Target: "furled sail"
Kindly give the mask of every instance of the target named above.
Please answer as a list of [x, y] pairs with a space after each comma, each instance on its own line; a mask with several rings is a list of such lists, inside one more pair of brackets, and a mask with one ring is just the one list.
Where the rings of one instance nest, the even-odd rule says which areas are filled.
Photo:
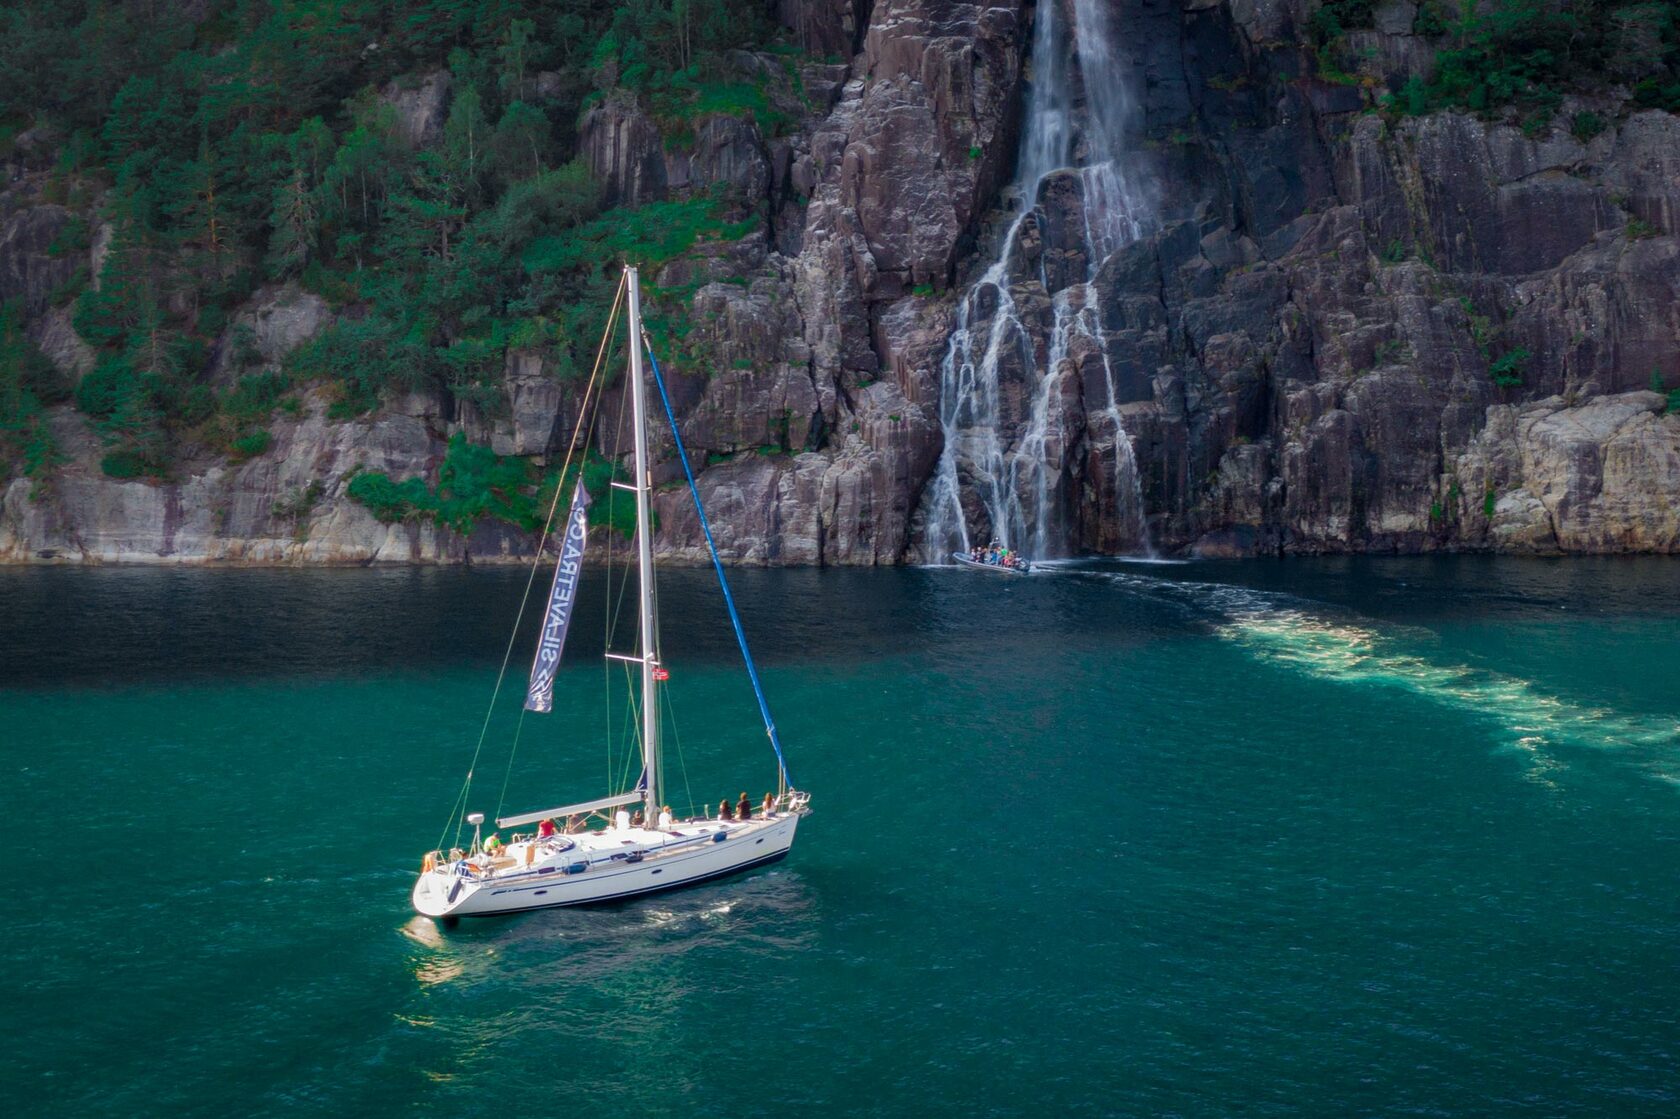
[[586, 518], [590, 499], [580, 479], [577, 484], [560, 550], [541, 634], [531, 673], [525, 709], [541, 713], [551, 712], [553, 686], [575, 601], [586, 545]]

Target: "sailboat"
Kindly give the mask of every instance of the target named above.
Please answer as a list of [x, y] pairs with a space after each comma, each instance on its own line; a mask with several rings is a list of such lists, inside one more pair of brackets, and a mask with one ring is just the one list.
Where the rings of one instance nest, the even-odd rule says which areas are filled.
[[[457, 846], [427, 852], [412, 891], [412, 906], [421, 915], [451, 922], [458, 917], [502, 915], [537, 909], [615, 902], [713, 880], [777, 862], [789, 854], [800, 819], [809, 813], [809, 793], [792, 787], [780, 742], [677, 427], [662, 374], [642, 325], [638, 270], [626, 266], [619, 290], [620, 300], [627, 294], [630, 396], [634, 446], [632, 479], [612, 486], [634, 492], [639, 635], [635, 653], [606, 655], [635, 667], [640, 678], [631, 709], [640, 716], [641, 775], [633, 787], [586, 801], [497, 817], [496, 828], [513, 830], [509, 839], [483, 838], [484, 813], [465, 811], [472, 782], [472, 767], [443, 833], [454, 827]], [[655, 570], [651, 534], [647, 388], [642, 357], [645, 350], [676, 445], [776, 762], [778, 789], [748, 811], [675, 817], [665, 806], [661, 753], [661, 687], [669, 674], [659, 660], [655, 611]], [[525, 712], [550, 713], [555, 677], [583, 568], [589, 503], [580, 468], [558, 550], [549, 598], [527, 691]], [[616, 298], [595, 364], [597, 373], [614, 329], [620, 303]], [[544, 536], [550, 532], [561, 494], [557, 489]], [[470, 845], [460, 846], [466, 825], [473, 829]], [[531, 577], [543, 559], [539, 548]]]

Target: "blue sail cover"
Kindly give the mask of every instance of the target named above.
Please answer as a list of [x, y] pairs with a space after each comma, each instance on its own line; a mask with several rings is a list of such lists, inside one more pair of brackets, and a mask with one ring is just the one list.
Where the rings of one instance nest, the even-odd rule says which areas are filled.
[[586, 544], [586, 513], [591, 500], [579, 478], [561, 545], [540, 639], [531, 674], [524, 709], [540, 713], [551, 712], [553, 686], [575, 601]]

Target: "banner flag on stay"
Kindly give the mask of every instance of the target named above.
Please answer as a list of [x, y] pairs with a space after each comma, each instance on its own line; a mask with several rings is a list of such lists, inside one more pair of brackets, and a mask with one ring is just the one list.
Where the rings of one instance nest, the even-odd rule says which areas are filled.
[[580, 478], [575, 490], [566, 528], [560, 544], [560, 550], [524, 708], [542, 714], [551, 711], [553, 687], [575, 600], [586, 544], [586, 515], [590, 500]]

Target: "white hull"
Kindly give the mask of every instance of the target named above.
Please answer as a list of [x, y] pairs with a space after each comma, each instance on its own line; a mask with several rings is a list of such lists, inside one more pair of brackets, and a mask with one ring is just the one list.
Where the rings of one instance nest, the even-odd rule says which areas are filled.
[[790, 851], [801, 812], [783, 812], [769, 818], [735, 822], [701, 820], [681, 822], [667, 832], [635, 829], [601, 831], [514, 844], [492, 865], [482, 858], [446, 863], [420, 875], [411, 894], [416, 912], [434, 918], [501, 915], [545, 908], [605, 903], [687, 886], [779, 861]]

